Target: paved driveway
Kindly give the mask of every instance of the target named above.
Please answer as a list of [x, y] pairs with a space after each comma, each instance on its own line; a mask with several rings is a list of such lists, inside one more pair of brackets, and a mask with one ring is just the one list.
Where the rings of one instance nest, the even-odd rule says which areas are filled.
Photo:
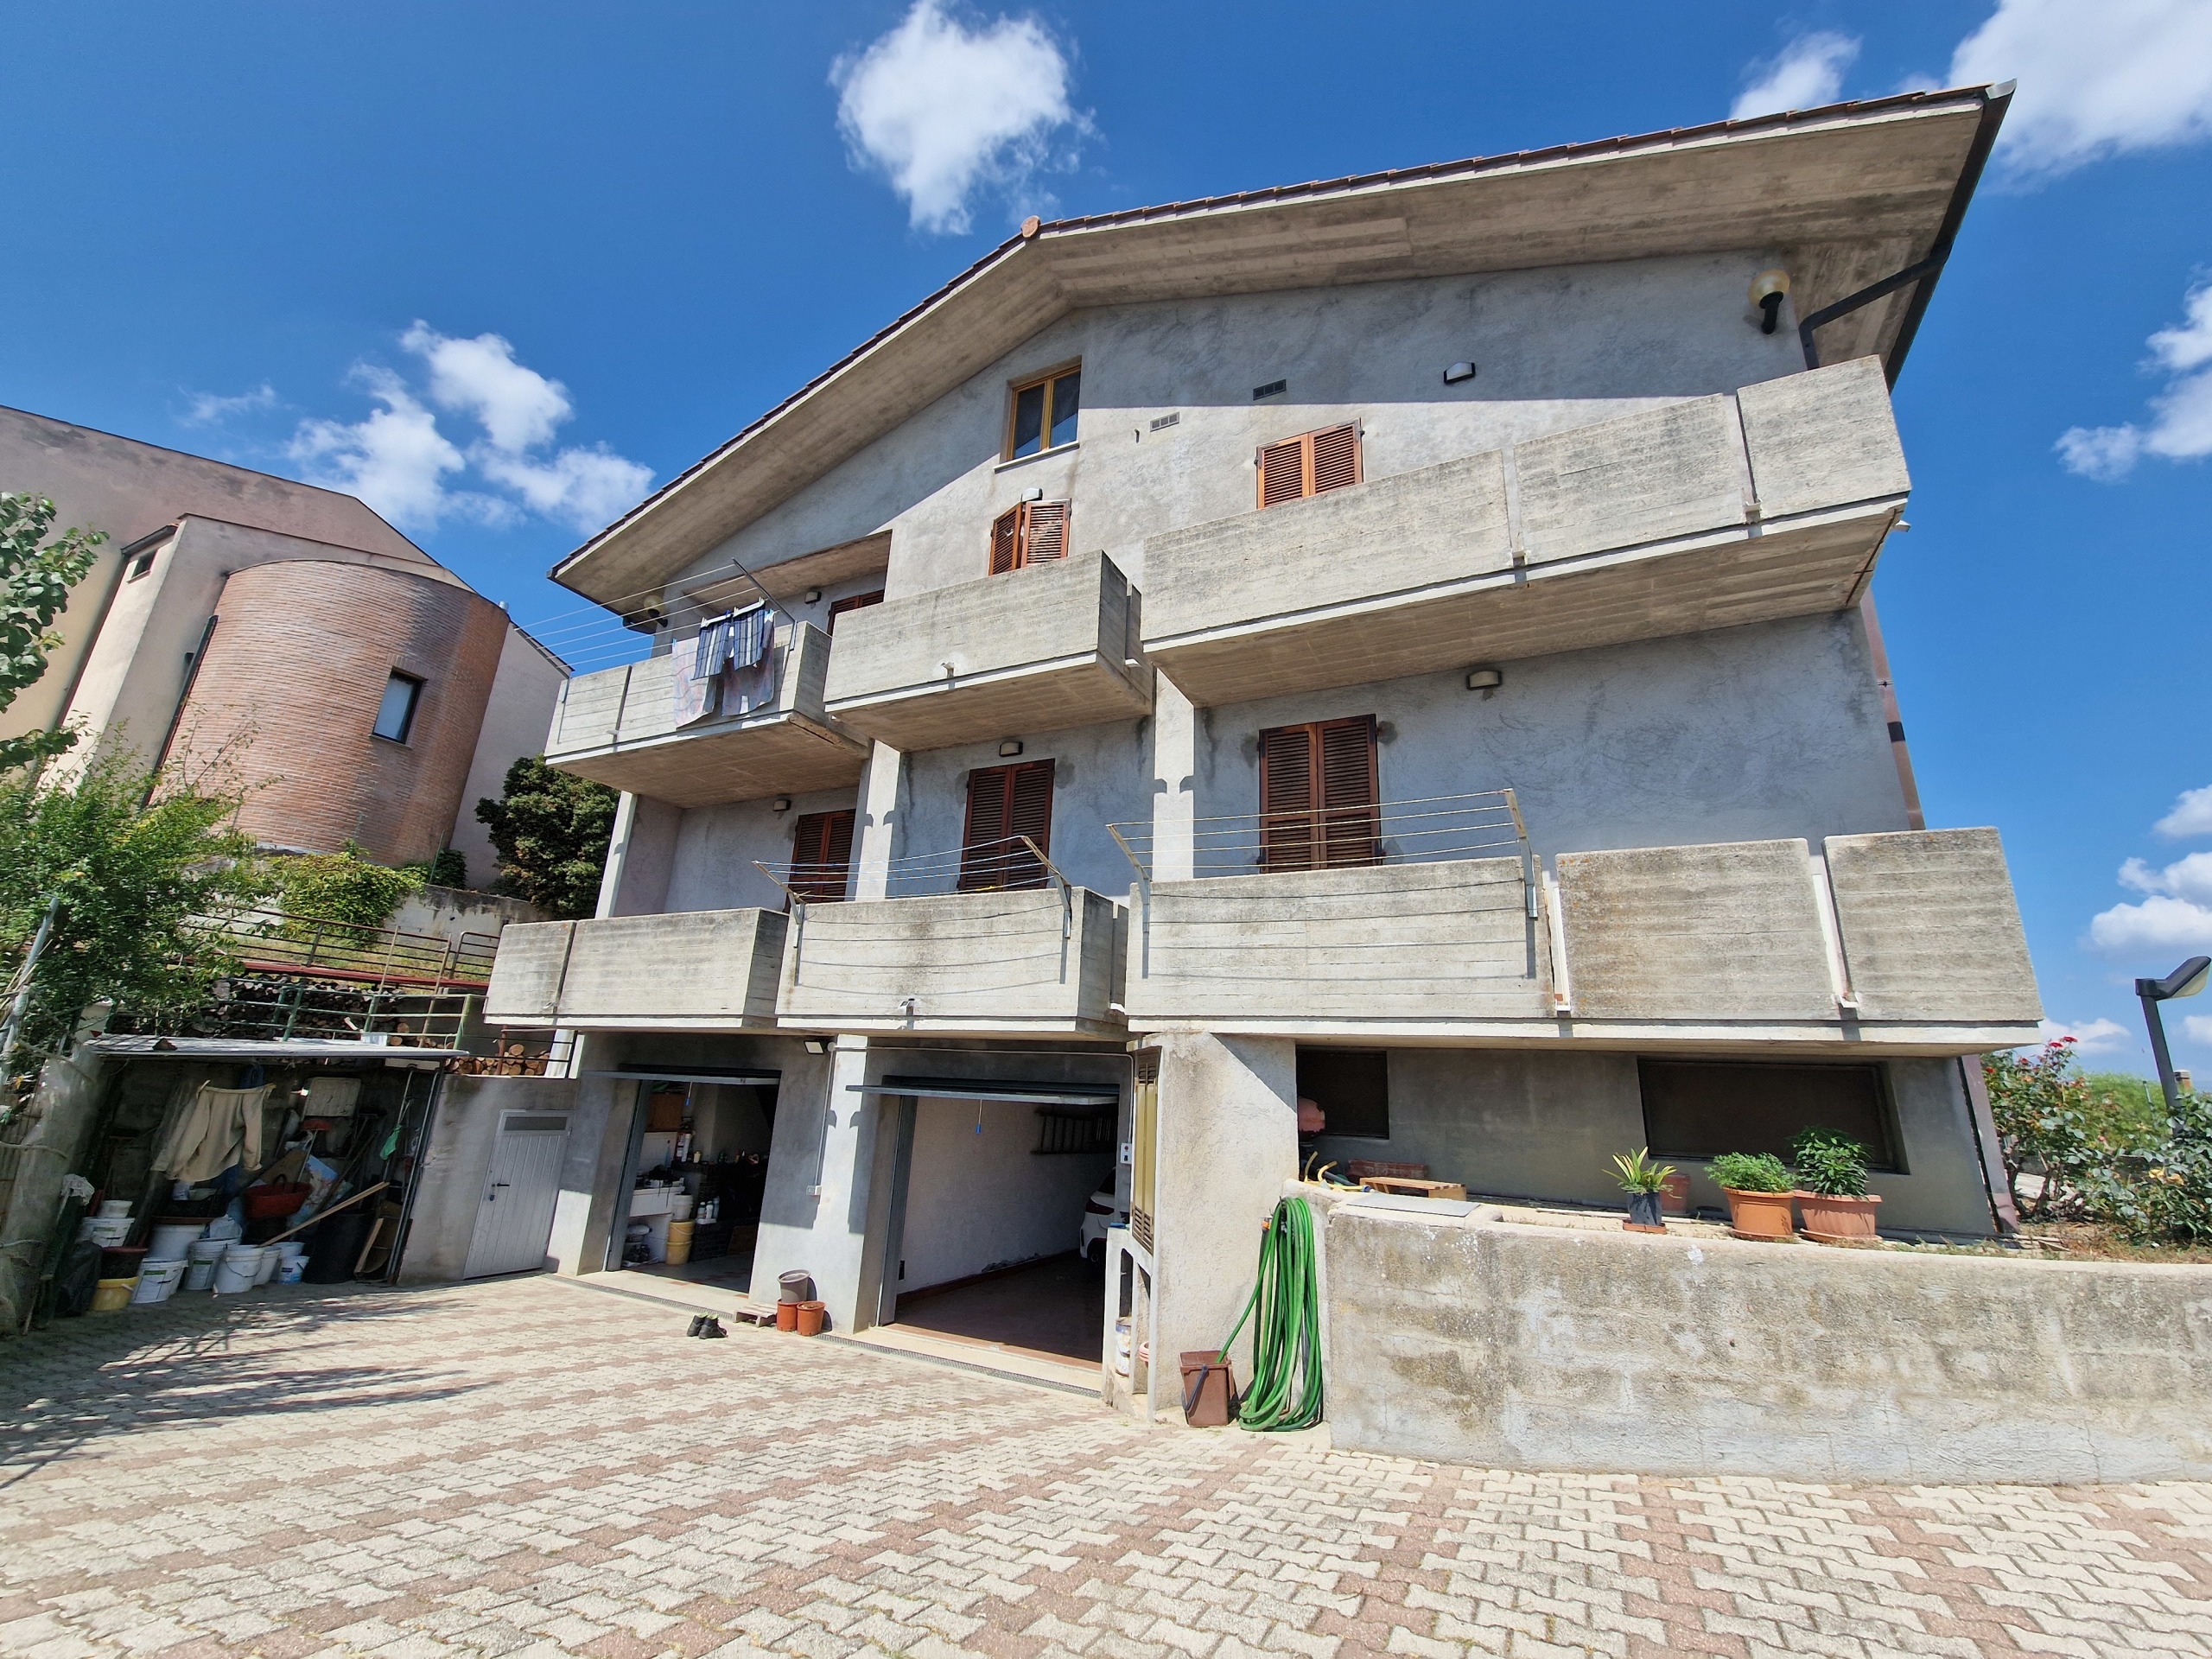
[[1318, 1440], [1140, 1429], [1080, 1399], [848, 1345], [741, 1331], [722, 1343], [685, 1340], [682, 1314], [568, 1284], [526, 1281], [410, 1293], [285, 1289], [79, 1320], [0, 1351], [0, 1652], [52, 1659], [98, 1656], [593, 1655], [947, 1653], [1199, 1656], [1405, 1654], [2212, 1654], [2212, 1486], [1882, 1490], [1488, 1471], [1330, 1452]]

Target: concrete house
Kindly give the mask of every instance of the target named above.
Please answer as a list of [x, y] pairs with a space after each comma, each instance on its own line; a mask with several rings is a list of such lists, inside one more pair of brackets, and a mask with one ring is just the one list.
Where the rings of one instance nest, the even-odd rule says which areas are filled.
[[[555, 764], [625, 791], [597, 918], [506, 930], [486, 1017], [575, 1033], [565, 1154], [543, 1201], [550, 1264], [590, 1274], [652, 1256], [674, 1211], [650, 1175], [718, 1194], [724, 1280], [772, 1300], [779, 1274], [804, 1270], [845, 1332], [907, 1325], [940, 1290], [1074, 1249], [1090, 1193], [1121, 1181], [1111, 1294], [1165, 1355], [1219, 1342], [1249, 1290], [1261, 1222], [1304, 1161], [1404, 1163], [1484, 1194], [1616, 1205], [1607, 1159], [1643, 1145], [1694, 1171], [1694, 1203], [1719, 1204], [1700, 1160], [1827, 1124], [1872, 1146], [1887, 1228], [1955, 1236], [1993, 1229], [1977, 1053], [2031, 1040], [2041, 1010], [1997, 832], [1924, 826], [1868, 588], [1912, 487], [1889, 398], [2002, 116], [2009, 89], [1944, 92], [1040, 225], [1034, 222], [566, 559], [555, 575], [652, 638], [652, 655], [569, 683], [546, 747]], [[754, 692], [698, 641], [760, 602], [773, 625]], [[419, 1218], [423, 1272], [460, 1259], [493, 1127], [477, 1135], [443, 1249]], [[1301, 1095], [1327, 1125], [1300, 1145]]]

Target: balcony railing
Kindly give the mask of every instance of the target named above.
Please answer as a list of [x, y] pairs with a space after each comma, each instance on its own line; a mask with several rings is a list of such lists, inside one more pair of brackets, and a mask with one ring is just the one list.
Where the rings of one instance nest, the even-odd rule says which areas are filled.
[[[1167, 879], [1188, 879], [1269, 872], [1358, 868], [1510, 854], [1526, 861], [1529, 842], [1514, 790], [1506, 789], [1393, 802], [1198, 818], [1170, 833], [1173, 842], [1190, 848], [1186, 864], [1179, 849]], [[1156, 825], [1149, 821], [1107, 825], [1145, 885], [1160, 875]]]
[[[818, 628], [787, 625], [778, 629], [771, 650], [774, 696], [753, 710], [677, 723], [673, 653], [572, 678], [564, 687], [547, 741], [546, 760], [562, 770], [687, 808], [855, 785], [867, 759], [867, 746], [823, 710], [823, 690], [829, 670], [831, 642]], [[690, 649], [689, 641], [678, 640], [675, 651]]]

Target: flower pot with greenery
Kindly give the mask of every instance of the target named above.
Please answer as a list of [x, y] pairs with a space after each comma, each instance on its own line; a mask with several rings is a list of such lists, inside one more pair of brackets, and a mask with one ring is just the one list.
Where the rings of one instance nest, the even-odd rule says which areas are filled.
[[1713, 1158], [1708, 1171], [1724, 1192], [1730, 1206], [1732, 1231], [1739, 1238], [1759, 1241], [1788, 1241], [1795, 1238], [1793, 1205], [1796, 1182], [1791, 1169], [1771, 1154], [1729, 1153]]
[[1877, 1238], [1876, 1211], [1881, 1199], [1866, 1192], [1867, 1153], [1863, 1144], [1834, 1131], [1815, 1128], [1802, 1132], [1791, 1143], [1794, 1165], [1801, 1189], [1796, 1194], [1808, 1237], [1827, 1243], [1869, 1243]]
[[1617, 1180], [1628, 1197], [1628, 1216], [1623, 1225], [1629, 1230], [1662, 1233], [1666, 1230], [1662, 1216], [1662, 1198], [1669, 1179], [1676, 1173], [1671, 1166], [1659, 1165], [1651, 1160], [1647, 1147], [1630, 1154], [1617, 1155], [1611, 1160]]

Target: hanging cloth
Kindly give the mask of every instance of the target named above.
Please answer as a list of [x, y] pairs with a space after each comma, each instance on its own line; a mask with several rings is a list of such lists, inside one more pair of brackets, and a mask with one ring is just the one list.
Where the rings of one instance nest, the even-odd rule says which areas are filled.
[[715, 709], [718, 682], [728, 660], [731, 620], [727, 616], [702, 624], [694, 640], [678, 642], [671, 649], [671, 688], [674, 724], [679, 728], [696, 721]]
[[721, 710], [726, 715], [746, 715], [773, 701], [777, 685], [772, 647], [774, 615], [764, 603], [734, 615], [729, 620], [728, 660], [724, 671]]
[[263, 1109], [270, 1090], [265, 1087], [226, 1090], [203, 1084], [177, 1113], [156, 1158], [156, 1170], [176, 1181], [200, 1183], [238, 1164], [257, 1168], [261, 1160]]

